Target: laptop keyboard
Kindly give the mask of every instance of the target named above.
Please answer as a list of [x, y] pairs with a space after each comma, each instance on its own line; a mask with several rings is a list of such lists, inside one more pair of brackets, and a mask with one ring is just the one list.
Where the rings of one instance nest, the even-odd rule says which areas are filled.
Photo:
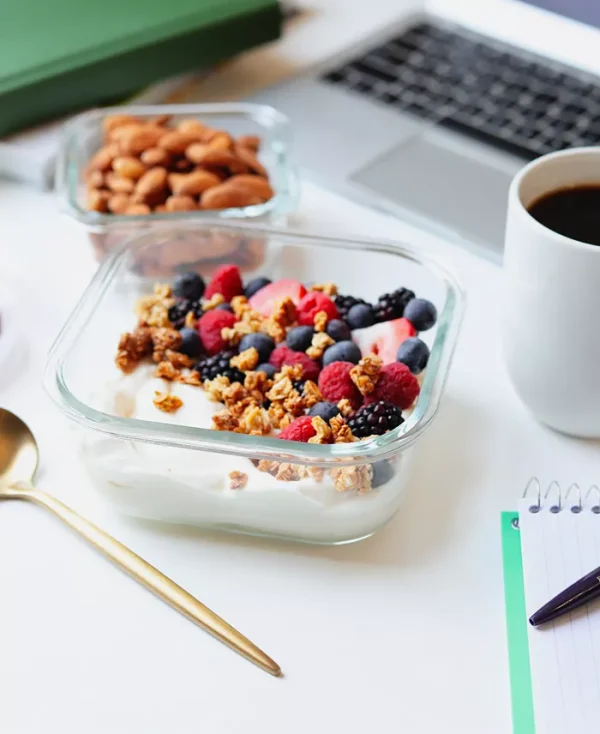
[[600, 144], [600, 82], [592, 75], [574, 73], [568, 67], [549, 62], [465, 30], [450, 29], [427, 22], [411, 27], [398, 36], [329, 72], [322, 77], [327, 82], [344, 87], [391, 107], [460, 131], [527, 159], [561, 149]]

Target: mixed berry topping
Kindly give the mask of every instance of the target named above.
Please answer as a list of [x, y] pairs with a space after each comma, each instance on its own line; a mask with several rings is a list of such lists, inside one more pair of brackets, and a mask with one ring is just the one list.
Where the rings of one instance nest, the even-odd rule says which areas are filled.
[[[213, 416], [213, 429], [255, 435], [274, 435], [283, 440], [318, 443], [350, 442], [380, 435], [398, 428], [404, 421], [402, 411], [412, 408], [421, 387], [416, 376], [423, 372], [429, 360], [429, 346], [417, 336], [434, 325], [438, 315], [435, 306], [404, 287], [382, 295], [375, 304], [351, 295], [339, 295], [333, 282], [309, 286], [292, 279], [271, 280], [260, 275], [244, 283], [237, 265], [229, 264], [217, 268], [207, 283], [198, 272], [180, 273], [171, 285], [156, 285], [154, 294], [141, 299], [136, 310], [139, 320], [136, 330], [121, 337], [116, 363], [125, 373], [134, 369], [139, 362], [152, 360], [157, 364], [155, 375], [171, 382], [183, 382], [205, 390], [209, 398], [222, 404], [223, 409]], [[176, 411], [183, 404], [180, 398], [168, 400], [168, 391], [155, 404], [160, 410]], [[373, 466], [373, 483], [387, 481], [388, 462]]]

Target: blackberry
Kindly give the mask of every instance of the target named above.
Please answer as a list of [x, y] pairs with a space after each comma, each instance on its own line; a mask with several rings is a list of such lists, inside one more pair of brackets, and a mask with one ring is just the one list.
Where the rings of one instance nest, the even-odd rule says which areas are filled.
[[335, 298], [335, 304], [339, 313], [341, 319], [346, 320], [347, 315], [350, 309], [355, 305], [359, 304], [368, 305], [367, 302], [362, 299], [349, 296], [337, 295]]
[[201, 360], [197, 363], [195, 368], [200, 374], [201, 380], [211, 380], [220, 375], [227, 377], [231, 383], [236, 382], [243, 382], [245, 378], [245, 373], [236, 368], [230, 366], [230, 359], [236, 354], [231, 351], [225, 351], [213, 356]]
[[399, 288], [396, 291], [382, 295], [374, 307], [375, 317], [377, 322], [393, 320], [403, 316], [405, 308], [409, 301], [415, 298], [415, 293], [405, 288]]
[[361, 407], [349, 420], [348, 424], [355, 437], [364, 438], [373, 435], [381, 435], [401, 425], [404, 421], [400, 409], [393, 404], [387, 401], [379, 401]]
[[174, 328], [179, 330], [185, 326], [185, 318], [188, 312], [192, 311], [197, 319], [203, 314], [201, 302], [198, 300], [192, 301], [185, 299], [179, 298], [173, 306], [168, 310], [168, 317]]

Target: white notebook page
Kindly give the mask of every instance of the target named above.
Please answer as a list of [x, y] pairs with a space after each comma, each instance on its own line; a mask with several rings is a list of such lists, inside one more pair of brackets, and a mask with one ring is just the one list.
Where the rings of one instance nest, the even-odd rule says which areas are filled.
[[[536, 734], [586, 734], [600, 731], [600, 602], [594, 602], [539, 628], [528, 627]], [[595, 514], [585, 502], [580, 513], [571, 512], [571, 502], [556, 513], [550, 511], [550, 503], [542, 501], [542, 508], [536, 513], [530, 512], [531, 500], [523, 500], [519, 509], [525, 590], [526, 608], [529, 616], [558, 593], [587, 573], [600, 566], [600, 514]]]

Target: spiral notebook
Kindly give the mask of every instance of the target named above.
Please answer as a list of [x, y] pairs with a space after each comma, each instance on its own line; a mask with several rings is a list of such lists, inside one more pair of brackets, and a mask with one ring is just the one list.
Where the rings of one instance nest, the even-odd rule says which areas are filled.
[[514, 734], [584, 734], [600, 730], [600, 602], [595, 602], [540, 628], [533, 628], [528, 623], [528, 617], [552, 597], [593, 569], [600, 566], [600, 490], [595, 486], [583, 493], [576, 484], [563, 491], [555, 481], [543, 491], [536, 479], [531, 481], [519, 506], [519, 513], [502, 513], [502, 537], [509, 664]]

